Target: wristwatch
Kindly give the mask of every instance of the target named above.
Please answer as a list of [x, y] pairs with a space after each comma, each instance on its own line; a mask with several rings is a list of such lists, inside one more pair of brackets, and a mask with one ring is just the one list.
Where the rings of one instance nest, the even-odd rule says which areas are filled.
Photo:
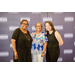
[[45, 53], [44, 51], [43, 53]]

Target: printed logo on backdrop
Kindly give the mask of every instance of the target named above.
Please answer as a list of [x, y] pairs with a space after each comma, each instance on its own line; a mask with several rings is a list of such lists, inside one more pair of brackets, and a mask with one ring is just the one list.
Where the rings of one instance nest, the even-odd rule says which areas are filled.
[[65, 33], [64, 36], [64, 38], [73, 38], [73, 33]]
[[59, 62], [63, 61], [62, 57], [59, 57], [58, 59], [58, 63]]
[[74, 17], [65, 17], [64, 20], [66, 22], [70, 22], [74, 21]]
[[54, 12], [54, 14], [63, 14], [63, 12]]
[[75, 57], [73, 59], [75, 62]]
[[64, 49], [64, 54], [72, 54], [73, 52], [73, 50], [71, 49]]
[[10, 62], [13, 62], [13, 59], [11, 59]]
[[0, 34], [0, 40], [4, 40], [8, 39], [8, 35], [6, 34]]
[[63, 26], [61, 25], [54, 25], [55, 29], [58, 30], [63, 30]]
[[0, 57], [4, 57], [9, 56], [9, 52], [7, 51], [3, 52], [0, 52]]
[[24, 18], [25, 19], [29, 22], [30, 22], [30, 17], [21, 17], [20, 20], [21, 22]]
[[41, 14], [41, 12], [32, 12], [32, 14]]
[[10, 14], [18, 14], [20, 12], [7, 12]]
[[16, 29], [20, 27], [18, 26], [9, 26], [9, 31], [14, 31]]
[[43, 17], [43, 22], [48, 21], [52, 21], [52, 17]]
[[74, 47], [75, 45], [75, 40], [74, 42]]
[[35, 31], [36, 30], [35, 26], [32, 26], [32, 31]]
[[7, 17], [0, 17], [0, 22], [7, 22]]
[[12, 48], [12, 44], [10, 42], [10, 48]]

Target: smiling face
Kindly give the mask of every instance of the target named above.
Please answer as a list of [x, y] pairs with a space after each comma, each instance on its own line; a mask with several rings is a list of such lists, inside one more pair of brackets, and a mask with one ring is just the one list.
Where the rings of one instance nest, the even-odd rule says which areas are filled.
[[24, 30], [26, 30], [28, 26], [28, 22], [27, 21], [23, 21], [21, 24], [21, 28]]
[[51, 31], [52, 29], [52, 28], [48, 22], [47, 24], [46, 22], [45, 27], [47, 31]]
[[36, 29], [36, 31], [40, 32], [42, 30], [42, 26], [41, 23], [37, 23], [35, 27]]
[[53, 23], [50, 21], [46, 21], [45, 24], [45, 31], [51, 31], [55, 30]]

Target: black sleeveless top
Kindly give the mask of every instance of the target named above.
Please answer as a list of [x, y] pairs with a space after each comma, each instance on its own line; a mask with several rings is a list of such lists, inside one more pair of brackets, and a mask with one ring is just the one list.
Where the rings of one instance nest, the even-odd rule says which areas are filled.
[[48, 43], [47, 46], [48, 49], [57, 48], [59, 48], [59, 44], [55, 36], [55, 30], [51, 33], [53, 34], [49, 34], [49, 32], [47, 32]]

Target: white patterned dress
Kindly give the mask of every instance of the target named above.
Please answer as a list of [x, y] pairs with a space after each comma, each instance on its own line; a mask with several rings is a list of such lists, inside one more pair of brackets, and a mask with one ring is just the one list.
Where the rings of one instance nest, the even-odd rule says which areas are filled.
[[34, 31], [31, 35], [31, 36], [33, 40], [32, 44], [31, 45], [31, 53], [36, 54], [41, 54], [43, 50], [44, 42], [45, 44], [48, 40], [46, 36], [43, 32], [41, 32], [36, 35]]

